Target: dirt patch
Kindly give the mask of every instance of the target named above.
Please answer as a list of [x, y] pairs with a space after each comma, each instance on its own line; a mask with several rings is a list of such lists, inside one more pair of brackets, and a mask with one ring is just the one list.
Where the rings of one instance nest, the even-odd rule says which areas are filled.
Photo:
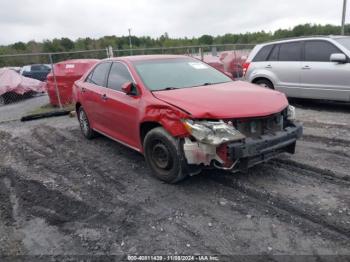
[[[41, 120], [30, 123], [13, 122], [0, 125], [0, 254], [15, 255], [117, 255], [122, 257], [129, 254], [222, 254], [289, 255], [293, 254], [310, 255], [339, 254], [350, 255], [350, 240], [349, 145], [340, 139], [335, 140], [325, 131], [321, 131], [325, 120], [325, 130], [331, 120], [339, 123], [336, 127], [341, 134], [346, 134], [350, 124], [339, 124], [349, 119], [339, 111], [320, 112], [314, 109], [301, 108], [302, 112], [311, 111], [312, 115], [322, 115], [322, 121], [308, 126], [310, 134], [300, 141], [296, 155], [292, 156], [284, 155], [270, 162], [250, 170], [248, 174], [232, 174], [209, 170], [200, 175], [187, 179], [179, 185], [169, 185], [156, 180], [149, 171], [141, 155], [102, 136], [90, 141], [84, 139], [80, 133], [77, 121], [66, 117]], [[339, 114], [339, 121], [334, 117]]]

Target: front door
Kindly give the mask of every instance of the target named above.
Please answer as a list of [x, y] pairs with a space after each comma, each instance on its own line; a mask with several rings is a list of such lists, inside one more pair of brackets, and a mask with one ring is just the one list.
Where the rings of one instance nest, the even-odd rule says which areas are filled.
[[104, 110], [103, 116], [101, 116], [102, 125], [106, 128], [106, 135], [111, 136], [111, 137], [132, 147], [138, 148], [139, 137], [138, 139], [139, 131], [139, 114], [138, 116], [140, 97], [139, 95], [128, 95], [122, 92], [122, 85], [128, 82], [134, 82], [134, 81], [126, 65], [121, 62], [113, 62], [107, 81], [107, 88], [105, 89], [103, 106]]
[[267, 63], [266, 67], [274, 74], [276, 78], [275, 89], [280, 91], [291, 97], [299, 97], [300, 77], [300, 73], [302, 49], [302, 42], [286, 42], [288, 43], [276, 44], [269, 57], [268, 65]]
[[303, 91], [303, 97], [307, 98], [322, 99], [349, 101], [350, 97], [350, 76], [349, 78], [350, 67], [350, 63], [341, 63], [331, 62], [330, 59], [331, 54], [336, 53], [343, 53], [338, 48], [328, 41], [322, 40], [311, 40], [305, 42], [304, 52], [305, 54], [301, 69], [301, 86]]

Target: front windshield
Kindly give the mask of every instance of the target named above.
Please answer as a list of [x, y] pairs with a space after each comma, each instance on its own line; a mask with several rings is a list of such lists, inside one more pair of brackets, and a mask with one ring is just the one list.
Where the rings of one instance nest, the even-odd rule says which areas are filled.
[[341, 37], [343, 38], [338, 38], [334, 40], [336, 41], [347, 49], [350, 50], [350, 37]]
[[139, 61], [133, 63], [136, 69], [136, 70], [149, 90], [153, 91], [157, 91], [181, 88], [185, 88], [197, 86], [217, 84], [232, 81], [229, 77], [215, 69], [200, 61], [190, 58], [172, 58], [168, 59], [163, 59]]

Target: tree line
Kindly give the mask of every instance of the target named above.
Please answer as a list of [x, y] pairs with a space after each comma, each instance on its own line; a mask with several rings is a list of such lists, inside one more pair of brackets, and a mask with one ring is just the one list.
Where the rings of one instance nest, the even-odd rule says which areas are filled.
[[[251, 32], [237, 34], [231, 33], [217, 36], [203, 35], [199, 37], [187, 38], [171, 38], [167, 32], [156, 38], [152, 38], [148, 36], [131, 36], [131, 40], [133, 48], [152, 48], [156, 47], [163, 48], [195, 45], [232, 44], [254, 44], [277, 39], [284, 38], [314, 35], [338, 35], [341, 29], [340, 26], [331, 25], [307, 24], [302, 24], [289, 29], [280, 29], [273, 32], [268, 32], [262, 31], [250, 33]], [[0, 55], [28, 53], [55, 52], [65, 52], [83, 50], [104, 49], [109, 46], [119, 50], [129, 49], [129, 36], [113, 36], [106, 36], [96, 39], [88, 37], [84, 38], [79, 38], [74, 41], [65, 37], [59, 39], [47, 40], [40, 42], [32, 41], [26, 42], [17, 42], [13, 44], [0, 46]], [[7, 65], [21, 64], [37, 62], [49, 62], [46, 57], [39, 58], [37, 57], [27, 57], [26, 59], [22, 58], [0, 58], [0, 66]], [[92, 57], [101, 58], [106, 56], [105, 52], [99, 53], [70, 55], [64, 55], [53, 57], [55, 61], [70, 58], [85, 58]], [[345, 33], [350, 36], [350, 24], [345, 26]]]

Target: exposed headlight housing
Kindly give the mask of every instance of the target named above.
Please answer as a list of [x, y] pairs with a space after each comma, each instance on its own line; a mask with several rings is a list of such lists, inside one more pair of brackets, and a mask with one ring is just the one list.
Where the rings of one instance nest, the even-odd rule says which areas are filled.
[[242, 134], [231, 125], [227, 124], [222, 121], [217, 122], [211, 121], [203, 121], [183, 120], [184, 126], [188, 131], [197, 141], [208, 144], [215, 145], [219, 145], [226, 142], [231, 141], [235, 141], [240, 140], [246, 137]]
[[287, 119], [291, 120], [295, 120], [296, 119], [296, 115], [295, 108], [294, 106], [289, 105], [287, 109]]

